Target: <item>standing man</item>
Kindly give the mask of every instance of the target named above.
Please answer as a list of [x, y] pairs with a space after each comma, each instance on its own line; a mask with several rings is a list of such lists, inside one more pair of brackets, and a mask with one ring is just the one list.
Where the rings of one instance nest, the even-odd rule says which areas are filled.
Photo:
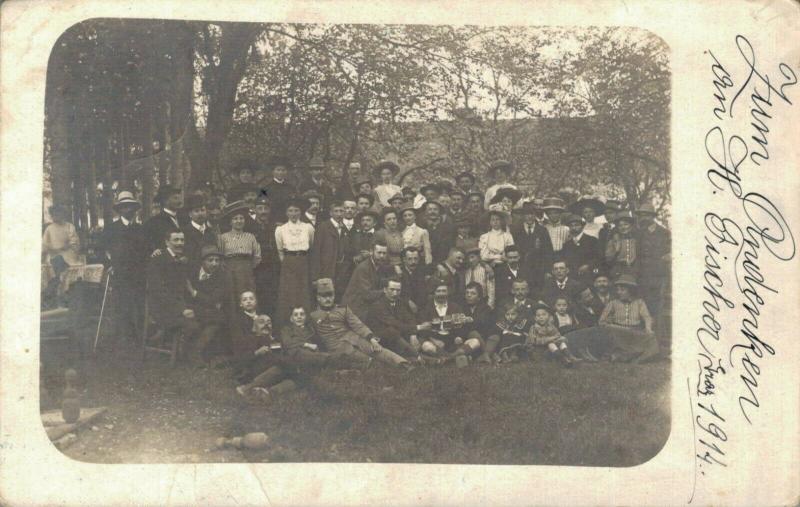
[[382, 294], [381, 280], [388, 275], [388, 248], [386, 244], [380, 243], [374, 243], [370, 256], [359, 264], [352, 273], [342, 301], [348, 307], [360, 318], [366, 319], [369, 304]]
[[639, 281], [644, 299], [651, 314], [658, 320], [662, 314], [663, 299], [662, 292], [665, 286], [669, 284], [671, 253], [671, 244], [670, 231], [655, 222], [656, 212], [651, 204], [645, 203], [635, 212], [638, 223], [638, 243], [640, 247], [640, 274]]
[[328, 279], [319, 279], [317, 283], [317, 298], [318, 308], [311, 313], [311, 325], [326, 351], [347, 356], [352, 359], [368, 364], [374, 359], [387, 364], [409, 368], [410, 364], [401, 356], [381, 346], [379, 337], [374, 334], [358, 317], [349, 307], [335, 305], [335, 292], [332, 280]]
[[[423, 206], [424, 222], [420, 225], [427, 230], [430, 238], [432, 259], [433, 263], [443, 262], [448, 255], [451, 248], [455, 245], [456, 229], [452, 222], [445, 223], [441, 221], [442, 205], [435, 201], [429, 201]], [[461, 294], [460, 291], [454, 294]]]
[[201, 260], [201, 251], [204, 246], [212, 245], [216, 245], [218, 238], [216, 233], [208, 222], [207, 215], [206, 199], [203, 195], [193, 194], [187, 199], [185, 208], [188, 212], [189, 221], [183, 229], [185, 236], [185, 251], [189, 264], [192, 269], [199, 269]]
[[173, 187], [165, 187], [159, 189], [154, 201], [159, 203], [161, 207], [161, 212], [151, 218], [144, 223], [143, 227], [148, 254], [164, 247], [164, 238], [167, 231], [183, 231], [178, 219], [178, 211], [183, 207], [183, 200], [181, 190]]
[[286, 222], [286, 210], [288, 202], [296, 197], [297, 193], [296, 188], [292, 184], [287, 181], [288, 171], [291, 166], [287, 158], [280, 157], [276, 157], [273, 162], [272, 167], [272, 180], [266, 185], [265, 190], [271, 202], [272, 215], [275, 220], [281, 223]]
[[520, 249], [516, 244], [505, 247], [504, 254], [506, 262], [499, 264], [495, 269], [495, 301], [500, 302], [510, 294], [513, 283], [519, 280], [529, 281], [526, 271], [520, 263], [521, 259]]
[[252, 231], [260, 247], [262, 261], [254, 269], [254, 273], [257, 301], [261, 314], [274, 315], [276, 307], [276, 297], [280, 272], [280, 265], [275, 236], [276, 222], [272, 219], [270, 199], [263, 193], [256, 199], [255, 206], [256, 218], [252, 226]]
[[585, 223], [583, 218], [573, 214], [569, 214], [564, 220], [570, 231], [570, 238], [564, 243], [561, 254], [566, 261], [569, 268], [572, 273], [576, 273], [578, 280], [587, 283], [594, 268], [598, 266], [604, 257], [599, 251], [599, 240], [584, 233], [584, 227]]
[[369, 257], [373, 245], [375, 241], [375, 226], [378, 220], [378, 214], [370, 210], [360, 211], [355, 220], [357, 229], [352, 235], [350, 242], [351, 252], [350, 252], [354, 265], [357, 265], [364, 260]]
[[143, 317], [147, 258], [150, 253], [145, 245], [143, 228], [136, 220], [136, 213], [142, 208], [131, 192], [121, 191], [114, 208], [119, 215], [119, 220], [113, 222], [106, 227], [104, 236], [105, 250], [110, 259], [112, 292], [114, 303], [114, 322], [116, 338], [135, 340], [141, 335], [139, 331]]
[[543, 285], [546, 271], [551, 262], [553, 251], [551, 239], [547, 229], [537, 221], [537, 201], [529, 201], [524, 203], [522, 210], [523, 216], [523, 223], [515, 223], [511, 231], [514, 243], [523, 254], [522, 263], [528, 267], [528, 278], [534, 292], [538, 291]]
[[308, 190], [302, 194], [302, 198], [307, 202], [307, 207], [300, 220], [310, 224], [315, 228], [319, 222], [318, 218], [320, 214], [321, 209], [322, 196], [314, 190]]
[[320, 203], [320, 219], [324, 221], [327, 217], [327, 213], [333, 200], [333, 188], [324, 176], [326, 165], [320, 157], [313, 157], [309, 162], [307, 166], [308, 172], [308, 176], [299, 186], [298, 190], [302, 193], [313, 190], [321, 196]]
[[433, 283], [444, 283], [449, 289], [448, 294], [452, 294], [454, 299], [460, 299], [464, 293], [464, 288], [466, 284], [463, 269], [465, 262], [465, 255], [463, 251], [455, 247], [451, 247], [446, 259], [438, 264], [435, 269], [434, 278], [437, 280]]
[[[342, 201], [333, 200], [329, 210], [330, 218], [320, 223], [316, 230], [310, 259], [311, 281], [315, 283], [319, 279], [327, 278], [335, 281], [335, 287], [339, 288], [339, 284], [347, 281], [351, 270], [347, 256], [347, 236], [342, 223], [344, 209]], [[342, 294], [338, 293], [337, 300], [341, 299]]]

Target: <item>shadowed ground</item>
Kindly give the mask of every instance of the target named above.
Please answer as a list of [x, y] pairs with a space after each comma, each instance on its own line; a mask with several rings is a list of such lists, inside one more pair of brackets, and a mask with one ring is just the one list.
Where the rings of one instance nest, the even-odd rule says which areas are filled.
[[[55, 343], [43, 349], [43, 409], [59, 407], [64, 368], [71, 365], [80, 371], [84, 406], [108, 406], [108, 414], [91, 429], [80, 431], [78, 441], [64, 451], [67, 456], [83, 461], [113, 463], [277, 461], [296, 462], [383, 462], [631, 466], [643, 463], [659, 452], [669, 436], [669, 361], [646, 365], [586, 364], [569, 370], [545, 359], [499, 367], [476, 366], [460, 369], [450, 366], [419, 368], [409, 373], [383, 368], [341, 373], [329, 369], [314, 377], [303, 377], [301, 389], [278, 398], [268, 405], [247, 403], [237, 395], [229, 371], [221, 369], [170, 368], [165, 360], [156, 357], [142, 364], [134, 350], [120, 351], [114, 356], [101, 352], [97, 360], [81, 361]], [[265, 431], [272, 440], [264, 451], [213, 450], [214, 440], [221, 436], [234, 436], [253, 431]]]

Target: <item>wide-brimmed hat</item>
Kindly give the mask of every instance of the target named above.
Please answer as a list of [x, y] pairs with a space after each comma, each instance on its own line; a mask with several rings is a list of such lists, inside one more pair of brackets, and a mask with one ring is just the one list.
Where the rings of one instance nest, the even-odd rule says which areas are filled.
[[323, 169], [325, 168], [325, 164], [321, 157], [312, 157], [308, 163], [307, 166], [308, 169], [318, 168], [319, 169]]
[[567, 215], [561, 218], [561, 222], [566, 225], [570, 225], [578, 222], [584, 225], [585, 221], [581, 216], [572, 213], [568, 213]]
[[634, 212], [637, 215], [649, 215], [654, 216], [657, 214], [654, 207], [651, 203], [644, 203], [637, 208]]
[[622, 274], [614, 281], [614, 285], [623, 285], [633, 287], [638, 287], [636, 279], [633, 275], [626, 274]]
[[400, 172], [400, 168], [398, 164], [392, 161], [384, 159], [378, 162], [374, 168], [373, 173], [377, 175], [385, 168], [390, 169], [394, 176]]
[[511, 214], [500, 204], [496, 203], [490, 205], [488, 209], [488, 216], [496, 215], [501, 217], [502, 219], [507, 220]]
[[416, 213], [416, 209], [414, 203], [414, 199], [404, 199], [404, 200], [401, 206], [400, 205], [400, 210], [401, 214], [408, 210], [414, 211]]
[[464, 171], [455, 176], [456, 181], [460, 180], [462, 178], [466, 177], [470, 179], [472, 185], [474, 185], [476, 180], [475, 176], [470, 172], [468, 171]]
[[184, 206], [185, 210], [189, 211], [203, 207], [207, 206], [207, 201], [205, 196], [201, 194], [192, 194], [187, 197]]
[[628, 210], [619, 211], [614, 214], [613, 218], [613, 222], [615, 223], [621, 220], [628, 220], [632, 223], [635, 222], [635, 218], [632, 212]]
[[318, 295], [329, 295], [335, 293], [333, 280], [329, 278], [322, 278], [317, 280], [314, 284], [316, 291]]
[[605, 205], [601, 198], [592, 196], [582, 196], [575, 202], [568, 207], [570, 211], [577, 214], [582, 214], [583, 209], [590, 208], [594, 211], [596, 215], [600, 215], [604, 213]]
[[551, 197], [543, 198], [543, 204], [542, 209], [547, 210], [553, 209], [557, 209], [562, 211], [565, 209], [564, 204], [564, 200], [559, 197]]
[[202, 247], [201, 252], [201, 261], [210, 256], [217, 256], [222, 257], [223, 255], [222, 253], [216, 245], [207, 245]]
[[509, 175], [513, 172], [514, 168], [512, 163], [506, 160], [497, 160], [491, 163], [487, 171], [490, 177], [498, 171], [502, 170], [504, 172]]
[[135, 198], [133, 193], [129, 191], [123, 191], [119, 193], [116, 203], [113, 206], [115, 210], [116, 210], [123, 206], [133, 206], [137, 209], [141, 209], [141, 203]]
[[432, 190], [440, 194], [441, 193], [441, 189], [438, 184], [434, 183], [429, 183], [420, 187], [419, 192], [420, 194], [424, 195], [427, 191]]
[[387, 202], [391, 204], [392, 202], [400, 200], [401, 202], [405, 200], [405, 198], [401, 192], [397, 192], [388, 198]]
[[515, 188], [507, 187], [499, 188], [492, 200], [492, 202], [498, 202], [505, 197], [512, 199], [512, 204], [516, 204], [520, 200], [522, 196], [522, 192]]
[[236, 200], [228, 204], [224, 207], [222, 211], [222, 215], [224, 219], [229, 220], [236, 214], [242, 214], [246, 217], [249, 216], [249, 207], [244, 201], [240, 200]]

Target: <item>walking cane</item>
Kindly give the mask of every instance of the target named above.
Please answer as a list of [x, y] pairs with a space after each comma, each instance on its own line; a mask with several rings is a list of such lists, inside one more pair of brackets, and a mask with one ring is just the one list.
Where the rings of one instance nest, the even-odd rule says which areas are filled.
[[104, 310], [106, 302], [109, 284], [113, 271], [109, 269], [104, 291], [103, 297], [101, 305], [101, 309], [96, 332], [93, 349], [93, 354], [96, 354], [96, 350], [98, 343], [104, 314]]

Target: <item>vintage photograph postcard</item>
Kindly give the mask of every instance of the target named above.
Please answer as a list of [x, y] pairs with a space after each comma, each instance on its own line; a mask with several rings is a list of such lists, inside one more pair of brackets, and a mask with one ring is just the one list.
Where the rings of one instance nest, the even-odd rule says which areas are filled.
[[18, 0], [0, 6], [0, 499], [10, 505], [796, 505], [800, 500], [800, 354], [794, 321], [800, 310], [800, 269], [795, 238], [800, 226], [800, 152], [796, 127], [800, 122], [800, 2], [785, 1], [425, 2], [288, 1], [32, 2]]

